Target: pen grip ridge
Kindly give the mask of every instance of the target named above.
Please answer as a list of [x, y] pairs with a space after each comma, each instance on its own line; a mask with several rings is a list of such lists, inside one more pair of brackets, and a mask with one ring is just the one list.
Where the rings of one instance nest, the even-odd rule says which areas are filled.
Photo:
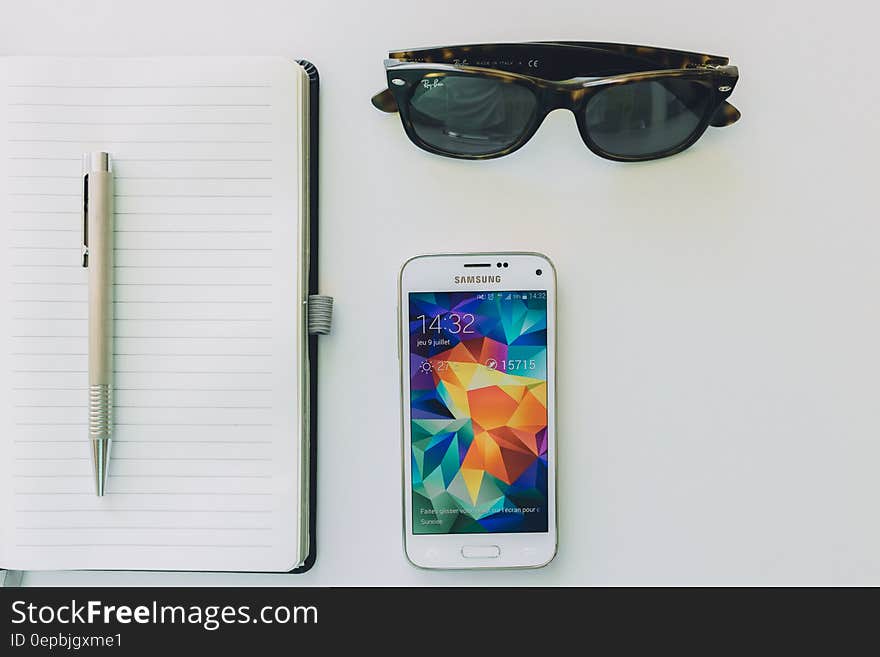
[[89, 385], [89, 437], [92, 439], [107, 439], [111, 437], [112, 425], [112, 391], [111, 386], [105, 384]]

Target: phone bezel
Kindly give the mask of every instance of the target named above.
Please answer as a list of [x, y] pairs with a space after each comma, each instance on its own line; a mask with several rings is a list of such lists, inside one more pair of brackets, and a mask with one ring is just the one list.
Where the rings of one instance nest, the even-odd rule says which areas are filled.
[[[518, 252], [424, 255], [410, 259], [401, 267], [398, 300], [398, 354], [400, 362], [401, 390], [403, 496], [403, 521], [405, 552], [410, 562], [421, 568], [516, 568], [539, 567], [548, 564], [556, 554], [557, 539], [556, 460], [556, 271], [552, 262], [543, 254]], [[443, 534], [414, 534], [412, 530], [412, 503], [410, 459], [410, 401], [408, 355], [409, 334], [408, 317], [409, 292], [467, 291], [508, 291], [547, 290], [548, 472], [548, 532], [531, 533]], [[497, 558], [476, 559], [463, 557], [462, 548], [467, 547], [499, 546], [500, 554]], [[454, 277], [464, 275], [501, 276], [501, 282], [454, 283]], [[463, 265], [490, 262], [490, 268], [467, 268]], [[537, 268], [543, 270], [541, 277], [536, 274]], [[497, 267], [499, 262], [508, 266]]]

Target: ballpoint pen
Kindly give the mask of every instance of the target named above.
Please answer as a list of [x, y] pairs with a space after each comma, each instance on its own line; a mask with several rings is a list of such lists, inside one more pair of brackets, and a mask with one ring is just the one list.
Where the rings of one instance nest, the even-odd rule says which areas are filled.
[[88, 268], [88, 367], [89, 389], [88, 430], [97, 496], [104, 496], [110, 456], [112, 429], [114, 314], [113, 285], [114, 259], [113, 180], [108, 152], [95, 152], [84, 155], [83, 208], [83, 229], [82, 266]]

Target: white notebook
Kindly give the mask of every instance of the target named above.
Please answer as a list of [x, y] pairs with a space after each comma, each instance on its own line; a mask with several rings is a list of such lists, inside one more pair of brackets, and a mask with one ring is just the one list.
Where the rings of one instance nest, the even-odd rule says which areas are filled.
[[[308, 267], [308, 191], [309, 77], [297, 62], [276, 58], [168, 58], [112, 59], [0, 58], [0, 218], [4, 246], [0, 343], [0, 567], [11, 569], [120, 569], [290, 571], [303, 563], [308, 551], [308, 360], [304, 322]], [[110, 151], [116, 183], [115, 430], [106, 497], [95, 497], [87, 434], [87, 270], [82, 267], [82, 153], [96, 150]]]

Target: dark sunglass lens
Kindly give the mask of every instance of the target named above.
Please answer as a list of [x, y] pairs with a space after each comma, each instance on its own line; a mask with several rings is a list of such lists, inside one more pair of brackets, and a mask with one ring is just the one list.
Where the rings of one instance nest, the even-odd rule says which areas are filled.
[[462, 155], [485, 155], [501, 152], [516, 143], [527, 130], [533, 118], [537, 104], [536, 98], [530, 90], [518, 84], [474, 76], [445, 75], [441, 76], [427, 76], [418, 82], [410, 101], [409, 113], [413, 130], [423, 142], [441, 151]]
[[675, 149], [688, 141], [704, 119], [710, 99], [710, 88], [692, 80], [666, 79], [611, 86], [595, 95], [585, 107], [587, 132], [594, 143], [608, 153], [616, 156], [644, 158], [661, 155]]

